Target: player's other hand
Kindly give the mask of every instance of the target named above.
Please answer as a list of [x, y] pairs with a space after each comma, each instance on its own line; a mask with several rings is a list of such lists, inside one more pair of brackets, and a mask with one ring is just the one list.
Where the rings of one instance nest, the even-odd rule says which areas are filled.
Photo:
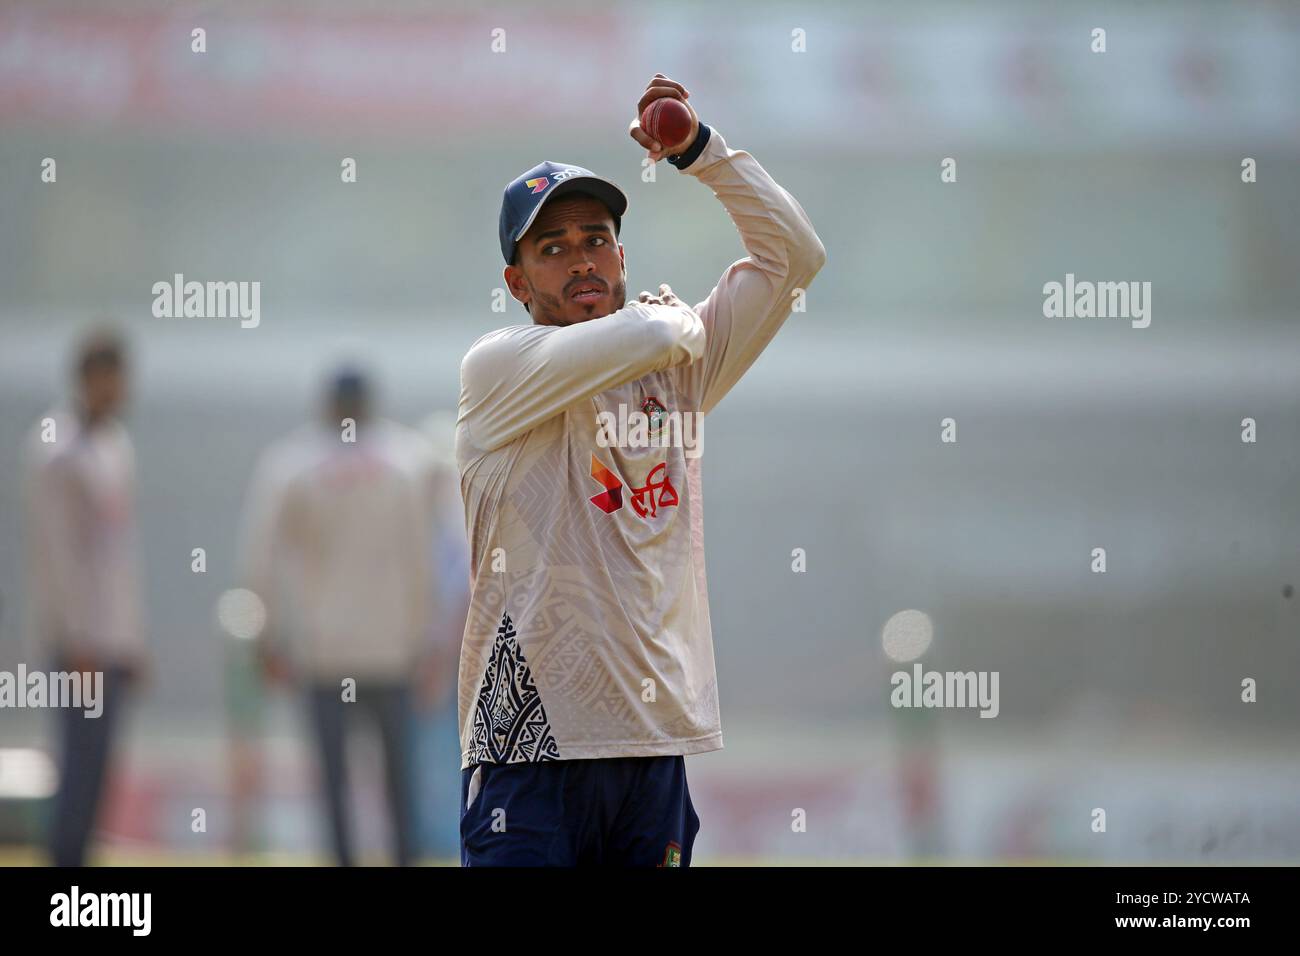
[[450, 662], [444, 659], [445, 655], [427, 654], [415, 664], [413, 682], [415, 703], [419, 710], [438, 710], [447, 698], [452, 682], [449, 678], [454, 675], [454, 667], [447, 666]]
[[144, 690], [153, 682], [154, 674], [153, 660], [144, 652], [130, 656], [124, 663], [125, 669], [125, 676], [136, 692]]
[[689, 308], [686, 303], [679, 299], [667, 284], [660, 284], [658, 294], [653, 294], [646, 291], [639, 292], [638, 301], [647, 304], [675, 306]]
[[270, 684], [285, 687], [292, 686], [296, 675], [288, 655], [264, 642], [259, 642], [257, 649], [257, 659], [264, 679]]
[[[629, 135], [647, 151], [653, 162], [657, 162], [666, 156], [673, 155], [680, 149], [685, 149], [694, 141], [699, 129], [698, 117], [688, 100], [690, 94], [683, 86], [657, 72], [649, 82], [636, 107], [636, 117], [629, 126]], [[690, 133], [683, 143], [661, 144], [641, 130], [639, 119], [647, 106], [655, 100], [666, 96], [675, 98], [685, 104], [691, 115], [691, 126]]]

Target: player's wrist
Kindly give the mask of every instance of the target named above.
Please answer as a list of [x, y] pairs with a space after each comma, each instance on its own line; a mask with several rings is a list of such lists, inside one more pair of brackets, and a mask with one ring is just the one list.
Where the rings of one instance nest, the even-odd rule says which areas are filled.
[[711, 134], [710, 128], [701, 121], [695, 138], [687, 149], [678, 154], [667, 157], [667, 161], [679, 170], [684, 170], [692, 164], [703, 151], [707, 144]]

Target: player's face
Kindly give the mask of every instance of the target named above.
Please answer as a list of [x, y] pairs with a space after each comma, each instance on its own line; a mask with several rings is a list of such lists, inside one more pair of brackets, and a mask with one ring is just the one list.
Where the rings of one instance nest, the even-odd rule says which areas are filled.
[[98, 365], [88, 370], [82, 378], [82, 401], [87, 411], [94, 420], [115, 414], [120, 410], [126, 399], [126, 376], [120, 365], [114, 366]]
[[545, 206], [518, 245], [517, 265], [505, 268], [505, 279], [513, 296], [529, 306], [534, 324], [564, 326], [606, 316], [625, 306], [626, 285], [623, 248], [616, 240], [613, 216], [602, 202], [587, 195], [558, 198]]

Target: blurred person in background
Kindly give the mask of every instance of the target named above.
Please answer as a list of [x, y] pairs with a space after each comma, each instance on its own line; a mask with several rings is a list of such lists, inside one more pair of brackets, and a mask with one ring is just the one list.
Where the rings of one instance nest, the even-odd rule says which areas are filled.
[[245, 511], [241, 561], [245, 585], [264, 600], [269, 624], [257, 643], [263, 666], [271, 680], [304, 688], [318, 748], [324, 794], [335, 858], [341, 866], [356, 861], [347, 810], [346, 735], [360, 709], [376, 722], [382, 742], [394, 857], [398, 865], [410, 865], [414, 856], [411, 733], [412, 700], [437, 673], [437, 657], [429, 652], [430, 603], [428, 446], [415, 430], [371, 416], [371, 391], [365, 376], [349, 367], [332, 377], [323, 418], [275, 443], [264, 453], [249, 491]]
[[49, 852], [55, 866], [81, 866], [98, 813], [125, 701], [134, 682], [143, 676], [147, 662], [143, 634], [134, 502], [135, 492], [134, 453], [131, 439], [117, 415], [126, 400], [128, 378], [124, 344], [116, 332], [101, 328], [82, 338], [74, 358], [73, 395], [68, 406], [50, 410], [31, 433], [26, 451], [25, 497], [28, 586], [33, 643], [58, 672], [102, 673], [102, 713], [93, 719], [78, 707], [59, 708], [60, 772], [49, 836]]

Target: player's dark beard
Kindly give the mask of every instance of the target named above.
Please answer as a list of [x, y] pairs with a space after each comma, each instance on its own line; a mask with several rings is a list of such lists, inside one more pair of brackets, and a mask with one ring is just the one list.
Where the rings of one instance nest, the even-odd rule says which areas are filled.
[[[561, 297], [546, 294], [538, 291], [530, 284], [531, 299], [529, 303], [533, 306], [534, 323], [561, 326], [575, 323], [563, 320], [564, 301]], [[612, 287], [612, 311], [617, 311], [625, 306], [626, 282], [621, 276]], [[587, 321], [586, 318], [576, 321]]]

